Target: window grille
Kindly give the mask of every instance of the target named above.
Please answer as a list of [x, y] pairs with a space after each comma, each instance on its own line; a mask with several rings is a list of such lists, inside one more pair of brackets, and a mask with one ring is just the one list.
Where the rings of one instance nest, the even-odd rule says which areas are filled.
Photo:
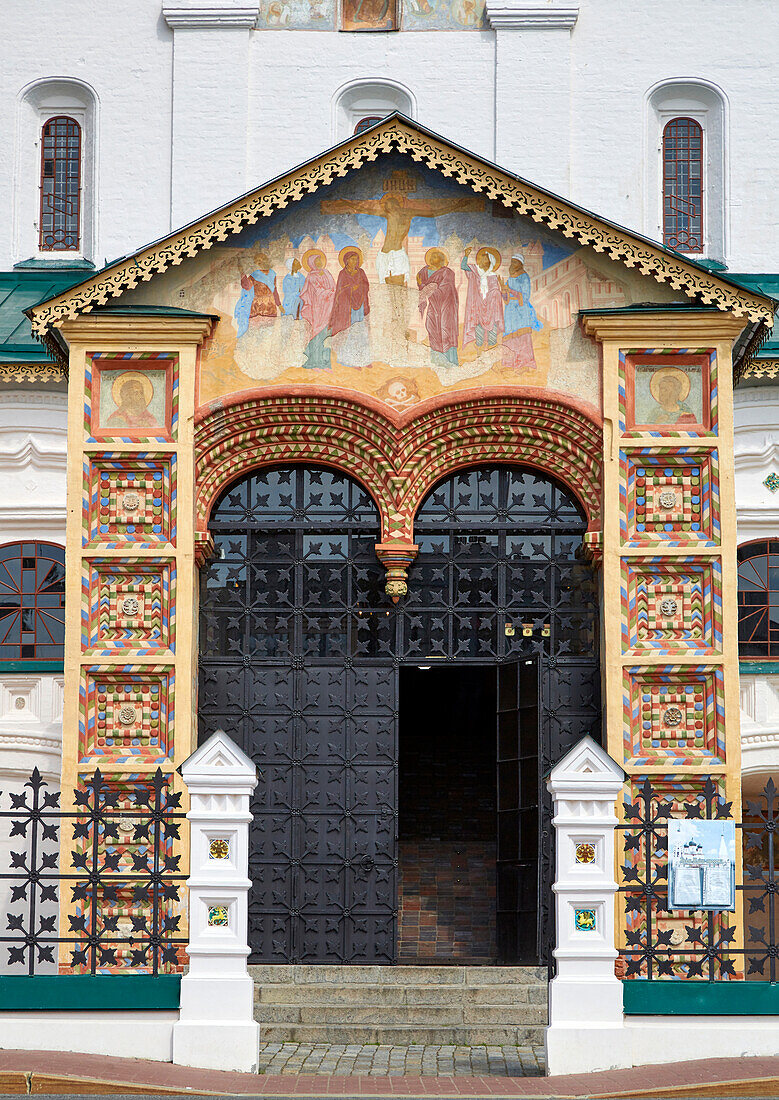
[[33, 659], [64, 662], [64, 621], [65, 587], [64, 547], [40, 542], [19, 542], [0, 546], [0, 661]]
[[379, 115], [371, 115], [362, 118], [356, 125], [354, 131], [354, 136], [358, 135], [362, 133], [379, 122], [385, 116]]
[[39, 247], [41, 251], [78, 251], [80, 247], [81, 151], [81, 128], [73, 118], [62, 116], [48, 119], [42, 129], [41, 196]]
[[738, 596], [739, 652], [741, 658], [779, 659], [779, 540], [762, 540], [741, 546], [738, 551]]
[[675, 118], [668, 122], [663, 133], [663, 242], [667, 246], [686, 253], [699, 253], [703, 251], [703, 226], [702, 209], [703, 187], [703, 134], [701, 126], [695, 120], [688, 118]]

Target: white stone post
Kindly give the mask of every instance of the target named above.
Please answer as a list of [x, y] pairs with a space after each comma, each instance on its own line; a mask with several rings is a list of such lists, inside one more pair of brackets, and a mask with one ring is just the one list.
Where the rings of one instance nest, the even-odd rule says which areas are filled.
[[589, 737], [583, 738], [551, 771], [546, 784], [553, 798], [556, 841], [556, 947], [554, 951], [556, 974], [549, 986], [549, 1020], [545, 1040], [548, 1074], [575, 1073], [624, 1065], [629, 1041], [624, 1027], [622, 985], [613, 972], [616, 957], [614, 899], [617, 888], [614, 874], [616, 813], [614, 805], [624, 783], [624, 771]]
[[189, 897], [189, 971], [181, 981], [180, 1019], [173, 1028], [173, 1062], [194, 1067], [254, 1072], [258, 1067], [259, 1026], [253, 1019], [253, 983], [247, 969], [248, 892], [251, 884], [248, 874], [248, 831], [251, 820], [250, 799], [258, 781], [255, 765], [221, 729], [184, 762], [180, 769], [192, 803], [187, 817], [191, 828], [190, 876], [187, 882]]

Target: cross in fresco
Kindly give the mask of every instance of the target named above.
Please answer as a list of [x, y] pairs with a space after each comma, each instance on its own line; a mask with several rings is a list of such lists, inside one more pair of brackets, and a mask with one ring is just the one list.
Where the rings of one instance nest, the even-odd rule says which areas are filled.
[[[412, 219], [416, 217], [431, 218], [459, 211], [483, 211], [486, 203], [482, 197], [474, 196], [438, 201], [409, 198], [404, 192], [411, 189], [409, 180], [401, 191], [399, 187], [387, 190], [389, 180], [385, 184], [385, 192], [379, 199], [351, 200], [341, 199], [320, 201], [321, 213], [361, 213], [383, 218], [386, 226], [383, 246], [376, 258], [376, 270], [380, 281], [392, 285], [405, 286], [407, 277], [411, 275], [410, 261], [405, 246]], [[392, 182], [403, 183], [399, 180]]]

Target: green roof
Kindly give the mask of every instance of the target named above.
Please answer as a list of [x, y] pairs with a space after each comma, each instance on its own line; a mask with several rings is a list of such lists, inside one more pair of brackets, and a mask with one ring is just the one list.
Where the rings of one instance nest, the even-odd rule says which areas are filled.
[[43, 343], [33, 337], [29, 321], [24, 310], [65, 290], [84, 279], [84, 267], [55, 267], [49, 270], [33, 269], [0, 272], [0, 363], [20, 363], [45, 364], [53, 362]]
[[[728, 272], [727, 277], [730, 281], [742, 286], [747, 290], [754, 291], [775, 299], [779, 299], [779, 274], [759, 273], [749, 273], [741, 274]], [[774, 315], [774, 324], [766, 341], [755, 355], [754, 359], [779, 359], [779, 307]]]

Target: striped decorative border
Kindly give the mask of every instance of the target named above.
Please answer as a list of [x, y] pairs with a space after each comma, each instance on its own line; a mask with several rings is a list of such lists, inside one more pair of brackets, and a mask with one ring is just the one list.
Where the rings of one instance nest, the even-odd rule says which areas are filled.
[[[619, 406], [619, 432], [624, 438], [653, 437], [660, 439], [675, 438], [687, 439], [714, 436], [718, 435], [718, 393], [716, 352], [710, 348], [637, 348], [619, 350], [619, 361], [618, 400]], [[690, 432], [673, 430], [664, 426], [662, 431], [640, 430], [627, 427], [627, 387], [628, 357], [639, 356], [674, 356], [707, 355], [709, 360], [709, 397], [711, 430], [704, 432], [698, 431]]]
[[[622, 620], [622, 653], [633, 655], [649, 652], [658, 656], [667, 655], [678, 656], [680, 651], [693, 652], [701, 656], [720, 653], [722, 649], [722, 590], [720, 561], [687, 557], [670, 559], [663, 556], [647, 558], [623, 558], [622, 563], [621, 590]], [[651, 586], [667, 581], [693, 586], [690, 598], [692, 604], [690, 629], [681, 631], [677, 640], [657, 639], [649, 631], [645, 609], [641, 607], [642, 597]], [[639, 636], [643, 629], [646, 635]]]
[[[706, 761], [726, 762], [726, 749], [724, 711], [723, 674], [721, 668], [711, 668], [704, 665], [669, 665], [659, 666], [634, 666], [623, 668], [623, 737], [625, 765], [631, 767], [647, 767], [662, 765], [670, 767], [700, 766]], [[703, 698], [700, 708], [704, 723], [703, 738], [705, 747], [697, 749], [682, 745], [661, 745], [656, 738], [649, 747], [645, 742], [647, 719], [642, 718], [640, 693], [645, 686], [660, 685], [686, 687], [692, 684], [700, 685]]]

